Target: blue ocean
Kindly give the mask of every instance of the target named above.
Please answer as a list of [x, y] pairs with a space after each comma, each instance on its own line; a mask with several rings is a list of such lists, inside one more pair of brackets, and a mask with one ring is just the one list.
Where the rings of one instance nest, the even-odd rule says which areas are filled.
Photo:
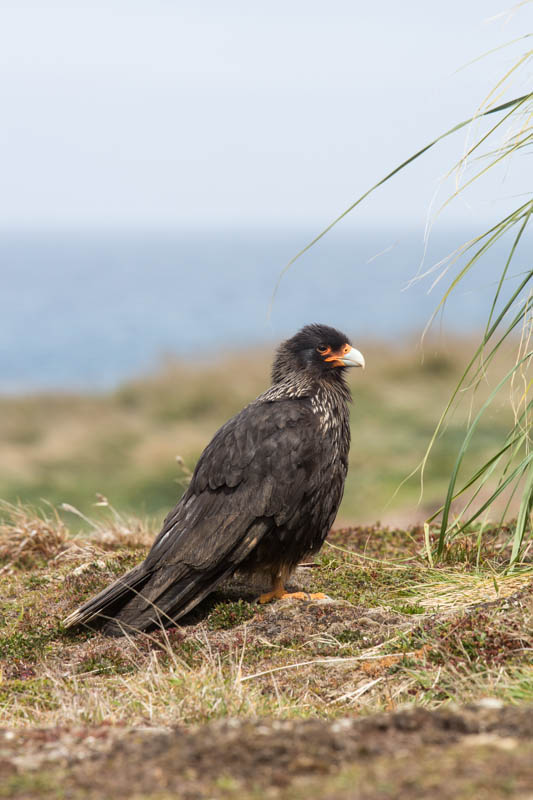
[[[311, 239], [316, 231], [246, 231], [164, 232], [4, 233], [0, 235], [0, 271], [2, 302], [0, 329], [0, 392], [51, 390], [103, 390], [156, 367], [163, 357], [172, 356], [196, 361], [215, 358], [223, 351], [274, 342], [308, 322], [325, 322], [346, 331], [356, 343], [374, 340], [393, 342], [420, 335], [459, 264], [430, 291], [431, 284], [442, 268], [409, 286], [411, 278], [437, 264], [470, 237], [468, 231], [452, 230], [432, 234], [426, 247], [422, 231], [389, 230], [331, 232], [293, 265], [283, 277], [274, 296], [275, 288], [283, 266]], [[455, 293], [433, 327], [454, 334], [476, 331], [484, 324], [509, 245], [504, 242], [490, 252]], [[525, 266], [525, 246], [516, 255], [508, 286], [514, 285]]]

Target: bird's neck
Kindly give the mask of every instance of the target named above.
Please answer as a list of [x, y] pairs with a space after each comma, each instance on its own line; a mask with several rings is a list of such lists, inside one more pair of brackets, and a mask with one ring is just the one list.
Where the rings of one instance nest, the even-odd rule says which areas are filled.
[[275, 383], [264, 393], [258, 399], [269, 401], [308, 397], [327, 396], [334, 405], [345, 405], [352, 400], [350, 390], [340, 370], [332, 370], [326, 375], [316, 376], [310, 375], [308, 371], [292, 374]]

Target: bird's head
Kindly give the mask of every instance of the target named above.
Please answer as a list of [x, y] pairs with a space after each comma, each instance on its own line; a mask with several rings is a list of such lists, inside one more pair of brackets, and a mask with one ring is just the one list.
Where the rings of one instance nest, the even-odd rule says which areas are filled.
[[278, 348], [272, 371], [272, 377], [273, 383], [277, 383], [291, 376], [299, 375], [303, 372], [316, 378], [340, 376], [347, 367], [365, 367], [365, 361], [363, 355], [351, 345], [350, 341], [346, 335], [331, 327], [320, 324], [312, 324], [304, 327], [296, 335], [282, 343]]

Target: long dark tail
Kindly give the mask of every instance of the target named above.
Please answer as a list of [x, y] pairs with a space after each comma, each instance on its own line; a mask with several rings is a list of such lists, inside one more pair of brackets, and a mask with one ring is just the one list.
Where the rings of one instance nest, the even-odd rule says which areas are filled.
[[197, 571], [183, 566], [179, 573], [175, 564], [150, 570], [142, 563], [133, 569], [69, 615], [62, 624], [68, 628], [83, 625], [100, 628], [107, 635], [118, 636], [171, 625], [205, 598], [232, 570]]
[[143, 587], [150, 578], [150, 574], [141, 563], [82, 605], [76, 609], [63, 620], [63, 625], [67, 628], [75, 627], [79, 625], [93, 625], [101, 627], [105, 620], [115, 617], [121, 610]]

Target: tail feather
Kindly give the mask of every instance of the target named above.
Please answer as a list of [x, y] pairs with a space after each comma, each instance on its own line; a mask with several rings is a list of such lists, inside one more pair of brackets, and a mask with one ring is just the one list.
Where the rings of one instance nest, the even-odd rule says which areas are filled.
[[136, 632], [148, 630], [157, 627], [168, 627], [186, 614], [206, 597], [231, 572], [232, 568], [208, 573], [204, 571], [190, 570], [180, 579], [176, 580], [175, 566], [159, 568], [141, 590], [133, 596], [102, 627], [103, 632], [109, 635], [120, 635], [126, 632]]
[[187, 613], [210, 593], [233, 569], [207, 573], [203, 571], [186, 569], [185, 573], [177, 579], [176, 566], [160, 567], [153, 571], [147, 571], [143, 562], [74, 611], [62, 623], [67, 628], [85, 624], [99, 627], [106, 635], [119, 636], [128, 632], [135, 633], [157, 627], [166, 627]]
[[165, 552], [165, 563], [160, 554], [157, 560], [146, 560], [76, 610], [63, 621], [67, 628], [82, 624], [97, 626], [106, 634], [116, 636], [148, 630], [157, 627], [167, 627], [186, 614], [199, 603], [247, 557], [270, 523], [266, 521], [255, 522], [232, 550], [221, 555], [208, 567], [192, 566], [185, 561], [178, 560], [172, 552]]
[[141, 563], [75, 610], [63, 620], [64, 627], [68, 628], [91, 623], [98, 619], [102, 620], [116, 615], [127, 602], [138, 593], [149, 579], [152, 574], [145, 568], [144, 563]]

